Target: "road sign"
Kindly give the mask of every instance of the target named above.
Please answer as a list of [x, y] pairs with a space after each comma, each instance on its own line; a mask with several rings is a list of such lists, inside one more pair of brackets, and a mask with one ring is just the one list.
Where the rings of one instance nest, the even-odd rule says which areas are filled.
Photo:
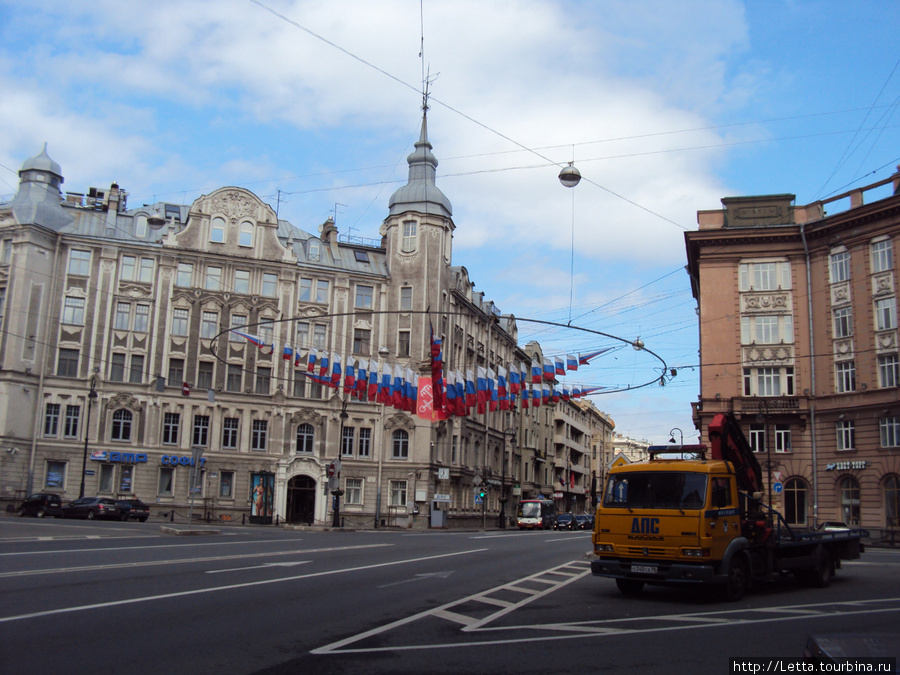
[[783, 490], [783, 484], [780, 482], [775, 482], [772, 486], [773, 492], [776, 494], [780, 494]]
[[474, 496], [474, 502], [477, 506], [477, 504], [481, 504], [483, 503], [483, 499], [481, 495], [477, 493]]

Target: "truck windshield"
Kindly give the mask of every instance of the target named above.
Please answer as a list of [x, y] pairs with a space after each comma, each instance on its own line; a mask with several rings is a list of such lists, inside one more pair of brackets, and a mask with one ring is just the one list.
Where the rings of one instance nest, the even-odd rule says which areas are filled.
[[707, 486], [707, 475], [701, 473], [679, 472], [634, 472], [612, 474], [607, 483], [603, 501], [603, 507], [625, 508], [700, 509], [704, 504]]

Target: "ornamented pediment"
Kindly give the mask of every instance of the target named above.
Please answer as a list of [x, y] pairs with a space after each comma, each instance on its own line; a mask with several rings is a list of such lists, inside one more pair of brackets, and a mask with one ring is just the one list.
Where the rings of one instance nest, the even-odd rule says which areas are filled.
[[413, 431], [415, 428], [415, 424], [410, 416], [402, 413], [396, 413], [385, 419], [384, 426], [384, 430], [404, 429], [408, 431]]
[[110, 398], [107, 402], [105, 406], [108, 410], [114, 410], [122, 408], [125, 408], [135, 412], [140, 412], [142, 408], [142, 403], [131, 394], [125, 392], [121, 392]]
[[307, 423], [311, 424], [315, 427], [321, 428], [324, 420], [323, 416], [321, 414], [310, 408], [303, 408], [294, 412], [289, 418], [291, 425], [298, 425], [302, 423]]
[[219, 213], [225, 216], [233, 223], [237, 222], [240, 218], [253, 217], [258, 206], [258, 202], [245, 193], [237, 191], [225, 191], [212, 198], [210, 204], [213, 213]]

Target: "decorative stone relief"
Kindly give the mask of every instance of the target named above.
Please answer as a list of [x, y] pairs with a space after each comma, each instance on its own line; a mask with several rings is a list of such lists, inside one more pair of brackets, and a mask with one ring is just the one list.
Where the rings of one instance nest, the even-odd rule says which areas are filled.
[[404, 429], [408, 431], [411, 431], [415, 429], [415, 425], [410, 416], [405, 414], [394, 414], [387, 418], [384, 423], [384, 429], [389, 431], [396, 429]]
[[891, 272], [886, 272], [873, 275], [873, 295], [891, 295], [894, 291], [893, 276]]
[[849, 303], [851, 299], [850, 292], [850, 286], [849, 282], [840, 282], [831, 286], [831, 305], [839, 305]]
[[322, 427], [324, 420], [323, 416], [314, 410], [309, 408], [305, 408], [296, 411], [290, 416], [289, 420], [292, 425], [298, 425], [302, 423], [308, 423], [318, 428]]
[[896, 351], [898, 347], [898, 334], [896, 330], [891, 330], [885, 331], [876, 332], [875, 337], [876, 347], [876, 351], [880, 352], [885, 351]]
[[211, 203], [212, 213], [220, 213], [228, 217], [231, 223], [235, 224], [240, 218], [249, 217], [253, 215], [257, 205], [248, 195], [234, 191], [229, 191], [214, 198]]
[[743, 359], [744, 363], [751, 363], [755, 365], [776, 364], [784, 365], [785, 363], [793, 361], [793, 345], [755, 345], [743, 348], [744, 354]]
[[854, 348], [852, 339], [842, 339], [834, 341], [834, 353], [836, 361], [842, 361], [852, 359], [854, 356]]
[[108, 410], [113, 410], [122, 408], [126, 408], [135, 412], [140, 412], [142, 407], [140, 402], [132, 395], [125, 392], [121, 392], [110, 398], [107, 402], [105, 406]]
[[791, 295], [787, 292], [780, 292], [776, 293], [747, 293], [741, 295], [743, 306], [742, 311], [750, 313], [753, 312], [768, 312], [789, 311], [791, 307]]

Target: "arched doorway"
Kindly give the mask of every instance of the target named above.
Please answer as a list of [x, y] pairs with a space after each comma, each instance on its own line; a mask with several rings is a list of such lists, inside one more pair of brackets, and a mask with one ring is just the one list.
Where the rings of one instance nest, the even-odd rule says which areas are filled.
[[287, 491], [286, 517], [287, 523], [306, 524], [313, 524], [315, 516], [316, 482], [312, 477], [305, 475], [299, 475], [289, 479]]

